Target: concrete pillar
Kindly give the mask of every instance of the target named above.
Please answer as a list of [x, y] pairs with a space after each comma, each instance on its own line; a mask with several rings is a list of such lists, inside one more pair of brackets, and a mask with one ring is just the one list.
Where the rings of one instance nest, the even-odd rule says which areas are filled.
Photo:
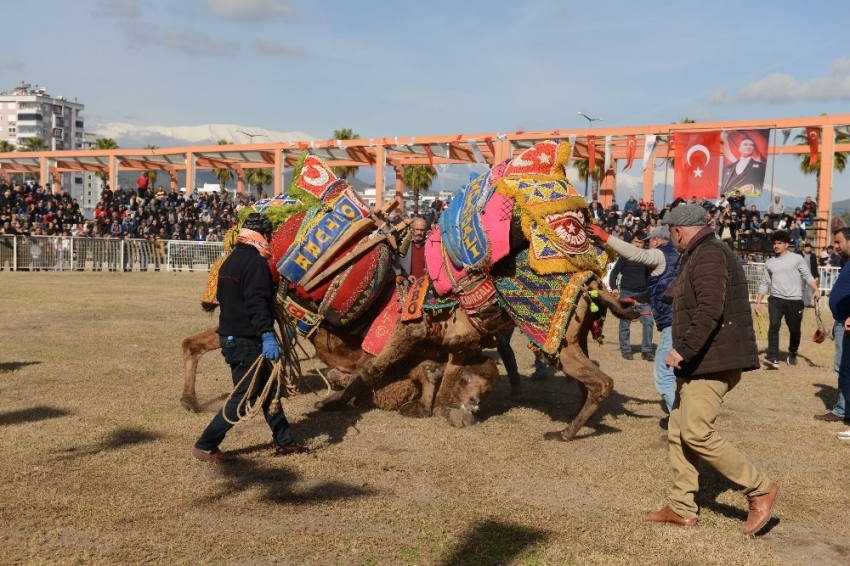
[[245, 189], [245, 173], [243, 168], [236, 169], [237, 183], [237, 195], [244, 195]]
[[827, 228], [816, 231], [817, 249], [823, 249], [828, 243], [831, 237], [829, 224], [831, 207], [831, 195], [833, 172], [835, 126], [827, 125], [822, 128], [821, 138], [819, 182], [817, 198], [817, 217], [826, 220], [814, 223], [818, 226]]
[[399, 204], [399, 210], [401, 215], [404, 216], [404, 199], [403, 192], [404, 188], [403, 173], [403, 167], [394, 167], [395, 175], [395, 198]]
[[274, 196], [279, 196], [282, 192], [282, 176], [283, 172], [282, 161], [282, 152], [280, 148], [276, 147], [274, 149]]
[[375, 183], [375, 208], [378, 209], [383, 206], [383, 191], [385, 184], [386, 148], [382, 145], [378, 145], [376, 148]]

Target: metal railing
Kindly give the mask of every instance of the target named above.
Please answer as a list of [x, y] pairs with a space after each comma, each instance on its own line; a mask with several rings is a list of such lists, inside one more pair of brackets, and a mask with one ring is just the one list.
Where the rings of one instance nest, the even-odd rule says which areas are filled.
[[209, 271], [210, 267], [224, 252], [223, 244], [219, 242], [163, 241], [152, 242], [144, 239], [115, 239], [79, 238], [56, 236], [0, 236], [0, 270], [23, 271]]

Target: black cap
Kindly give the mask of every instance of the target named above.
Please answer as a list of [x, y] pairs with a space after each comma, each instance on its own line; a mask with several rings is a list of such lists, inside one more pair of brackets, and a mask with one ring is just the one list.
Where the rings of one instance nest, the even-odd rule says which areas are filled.
[[244, 228], [252, 230], [265, 235], [270, 235], [273, 230], [272, 222], [264, 215], [260, 213], [250, 213], [247, 217], [242, 226]]

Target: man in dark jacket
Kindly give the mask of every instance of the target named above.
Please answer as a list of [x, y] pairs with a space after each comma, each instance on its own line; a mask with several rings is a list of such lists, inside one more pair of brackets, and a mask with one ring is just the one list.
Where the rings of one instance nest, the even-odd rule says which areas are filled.
[[[641, 313], [640, 321], [642, 328], [642, 335], [641, 350], [643, 360], [654, 361], [652, 346], [653, 322], [647, 292], [647, 283], [648, 271], [646, 265], [621, 256], [617, 261], [609, 276], [609, 282], [612, 290], [619, 291], [619, 299], [632, 299], [635, 303], [634, 308]], [[619, 343], [622, 357], [627, 360], [633, 360], [630, 331], [630, 321], [621, 319], [619, 325]], [[644, 232], [638, 232], [634, 238], [622, 235], [619, 239], [643, 249]]]
[[749, 502], [749, 513], [744, 528], [746, 534], [755, 534], [768, 523], [779, 494], [779, 486], [751, 464], [731, 443], [721, 437], [714, 427], [724, 396], [738, 384], [743, 371], [758, 369], [759, 363], [745, 274], [731, 249], [717, 240], [701, 206], [682, 205], [667, 215], [662, 223], [669, 226], [673, 244], [682, 254], [679, 275], [671, 289], [673, 309], [673, 347], [666, 359], [667, 365], [675, 368], [677, 391], [668, 429], [670, 462], [673, 470], [673, 485], [669, 494], [669, 505], [658, 512], [642, 515], [645, 521], [695, 526], [698, 522], [695, 495], [698, 491], [699, 459], [705, 461], [730, 480], [741, 487]]
[[[237, 409], [245, 396], [250, 394], [250, 404], [255, 403], [271, 375], [270, 362], [280, 359], [280, 349], [274, 333], [274, 301], [275, 290], [268, 261], [272, 257], [268, 242], [273, 227], [268, 218], [257, 212], [248, 216], [239, 232], [234, 250], [219, 268], [217, 296], [220, 303], [219, 332], [223, 356], [231, 369], [234, 390], [222, 411], [218, 412], [204, 431], [192, 450], [193, 456], [203, 461], [221, 463], [233, 460], [234, 456], [220, 451], [218, 447], [239, 417]], [[273, 414], [270, 410], [273, 402], [277, 402], [277, 392], [272, 388], [262, 408], [272, 433], [276, 456], [283, 456], [308, 450], [293, 441], [291, 428], [281, 408]], [[251, 377], [246, 375], [260, 355], [266, 359], [259, 364], [253, 389], [249, 392]]]

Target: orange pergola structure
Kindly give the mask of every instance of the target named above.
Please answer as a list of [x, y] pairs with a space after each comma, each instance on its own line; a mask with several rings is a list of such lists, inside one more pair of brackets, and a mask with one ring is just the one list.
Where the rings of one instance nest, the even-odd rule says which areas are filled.
[[[599, 197], [603, 205], [608, 205], [615, 194], [617, 163], [627, 157], [629, 135], [637, 139], [634, 160], [643, 160], [644, 137], [655, 134], [658, 140], [651, 159], [667, 159], [676, 156], [672, 141], [674, 132], [752, 129], [791, 129], [816, 127], [821, 130], [819, 154], [830, 157], [821, 159], [817, 200], [819, 217], [827, 218], [830, 210], [834, 151], [850, 152], [850, 143], [835, 144], [835, 129], [850, 126], [850, 114], [843, 115], [683, 124], [662, 124], [626, 127], [605, 127], [540, 131], [381, 138], [178, 147], [149, 150], [131, 149], [54, 151], [0, 154], [0, 173], [32, 173], [43, 179], [52, 179], [55, 191], [60, 190], [59, 177], [62, 172], [82, 171], [108, 173], [110, 186], [116, 186], [118, 170], [155, 170], [169, 173], [172, 189], [177, 187], [178, 171], [185, 171], [186, 187], [194, 187], [195, 170], [226, 169], [235, 172], [238, 193], [244, 192], [246, 171], [256, 168], [273, 169], [274, 195], [282, 194], [283, 168], [294, 166], [303, 150], [309, 150], [322, 158], [331, 166], [375, 167], [376, 207], [384, 203], [385, 167], [392, 167], [395, 174], [395, 198], [401, 201], [403, 189], [402, 175], [406, 165], [481, 164], [494, 165], [545, 139], [576, 139], [572, 159], [585, 161], [588, 157], [587, 136], [592, 135], [599, 139], [611, 136], [610, 165], [601, 183]], [[808, 145], [778, 146], [774, 143], [769, 149], [768, 155], [809, 153]], [[651, 162], [643, 171], [643, 199], [652, 200], [654, 167]], [[594, 162], [602, 168], [604, 152], [597, 148]], [[822, 228], [817, 236], [819, 246], [825, 245], [826, 231]]]

